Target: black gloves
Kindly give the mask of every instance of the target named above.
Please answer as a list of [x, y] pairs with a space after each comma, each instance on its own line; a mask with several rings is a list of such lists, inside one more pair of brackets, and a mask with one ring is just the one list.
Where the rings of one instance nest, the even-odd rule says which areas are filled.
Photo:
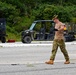
[[59, 30], [54, 28], [54, 31], [58, 31]]

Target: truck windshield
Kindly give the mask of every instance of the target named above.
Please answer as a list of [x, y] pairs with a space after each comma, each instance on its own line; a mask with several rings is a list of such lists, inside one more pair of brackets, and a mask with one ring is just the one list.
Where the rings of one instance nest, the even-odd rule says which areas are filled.
[[33, 30], [34, 27], [36, 23], [32, 23], [32, 24], [29, 30]]

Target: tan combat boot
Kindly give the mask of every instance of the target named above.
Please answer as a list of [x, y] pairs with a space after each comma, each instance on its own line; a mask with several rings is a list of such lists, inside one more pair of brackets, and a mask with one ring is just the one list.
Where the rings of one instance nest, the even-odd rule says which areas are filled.
[[44, 63], [49, 64], [53, 65], [54, 63], [54, 61], [52, 60], [50, 60]]
[[64, 64], [70, 64], [70, 61], [65, 61]]

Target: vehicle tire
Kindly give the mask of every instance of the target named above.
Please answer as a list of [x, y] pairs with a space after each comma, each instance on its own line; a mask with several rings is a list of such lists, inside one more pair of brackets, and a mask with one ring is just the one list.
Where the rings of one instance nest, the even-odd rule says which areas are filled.
[[6, 38], [4, 37], [2, 37], [1, 40], [2, 43], [5, 43], [6, 42]]
[[31, 37], [30, 36], [26, 36], [22, 39], [22, 43], [31, 43]]

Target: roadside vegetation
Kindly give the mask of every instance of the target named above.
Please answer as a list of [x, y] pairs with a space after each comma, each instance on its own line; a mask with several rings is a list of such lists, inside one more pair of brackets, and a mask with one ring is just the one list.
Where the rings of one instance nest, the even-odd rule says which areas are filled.
[[76, 24], [76, 0], [0, 0], [0, 18], [6, 18], [7, 36], [8, 35], [7, 39], [13, 39], [20, 40], [21, 35], [20, 37], [22, 31], [28, 29], [33, 21], [35, 20], [44, 19], [52, 19], [52, 18], [54, 14], [58, 14], [61, 21], [65, 22], [72, 23]]

